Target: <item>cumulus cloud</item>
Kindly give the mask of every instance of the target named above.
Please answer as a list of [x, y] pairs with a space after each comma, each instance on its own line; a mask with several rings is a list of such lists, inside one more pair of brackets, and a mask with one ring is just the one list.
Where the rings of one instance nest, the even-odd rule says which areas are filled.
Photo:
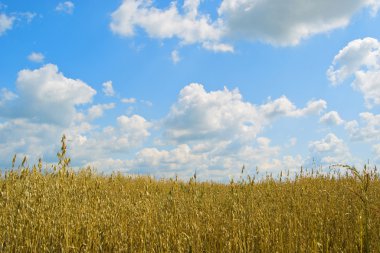
[[212, 21], [208, 15], [199, 14], [198, 9], [200, 2], [199, 0], [185, 0], [182, 7], [183, 13], [181, 13], [173, 1], [167, 9], [161, 9], [154, 7], [152, 1], [146, 0], [124, 0], [120, 7], [116, 11], [112, 13], [112, 21], [110, 25], [111, 30], [116, 33], [125, 36], [133, 36], [137, 27], [144, 29], [150, 37], [162, 39], [178, 38], [184, 44], [189, 44], [200, 43], [204, 46], [217, 51], [232, 50], [225, 45], [218, 45], [223, 34], [222, 25], [216, 21]]
[[105, 95], [108, 96], [115, 96], [115, 92], [113, 88], [113, 84], [112, 81], [108, 81], [102, 84], [103, 88], [102, 90]]
[[244, 164], [246, 169], [245, 172], [251, 175], [255, 173], [256, 167], [263, 171], [294, 170], [299, 168], [302, 164], [303, 160], [300, 155], [292, 156], [278, 156], [280, 152], [280, 147], [270, 145], [270, 139], [261, 136], [256, 142], [255, 146], [243, 146], [238, 152], [230, 153], [219, 153], [214, 151], [220, 149], [218, 148], [203, 150], [199, 149], [198, 145], [180, 144], [172, 148], [166, 149], [161, 149], [156, 147], [144, 148], [138, 152], [132, 159], [125, 160], [115, 159], [101, 159], [87, 164], [92, 166], [122, 171], [134, 174], [149, 174], [158, 177], [172, 177], [177, 176], [183, 179], [187, 180], [196, 173], [200, 180], [215, 180], [226, 181], [230, 178], [238, 179], [241, 175], [241, 169]]
[[68, 125], [74, 119], [76, 112], [76, 106], [90, 103], [97, 92], [81, 80], [76, 80], [66, 77], [59, 71], [57, 66], [52, 64], [48, 64], [40, 68], [33, 70], [26, 69], [19, 71], [16, 84], [18, 98], [16, 102], [6, 107], [1, 114], [2, 116], [26, 118], [38, 122]]
[[360, 119], [360, 124], [357, 120], [350, 121], [345, 124], [345, 128], [348, 132], [350, 136], [351, 139], [355, 141], [365, 141], [369, 142], [376, 141], [380, 141], [380, 114], [375, 115], [375, 114], [369, 112], [359, 113]]
[[30, 60], [30, 61], [39, 63], [43, 62], [45, 57], [44, 56], [42, 53], [34, 52], [33, 52], [29, 55], [28, 56], [28, 60]]
[[316, 100], [308, 102], [306, 107], [301, 109], [296, 108], [296, 107], [287, 97], [283, 96], [273, 101], [270, 101], [265, 104], [260, 106], [260, 110], [265, 116], [269, 118], [273, 118], [277, 116], [300, 117], [312, 114], [318, 114], [322, 111], [327, 107], [327, 102], [323, 100]]
[[129, 117], [125, 115], [117, 117], [116, 124], [104, 127], [99, 131], [94, 131], [89, 124], [85, 124], [78, 128], [73, 128], [69, 129], [68, 136], [73, 142], [72, 149], [73, 158], [88, 162], [92, 160], [100, 159], [113, 158], [118, 155], [120, 156], [124, 156], [134, 148], [140, 147], [150, 135], [149, 129], [152, 127], [152, 124], [144, 118], [138, 115], [133, 115]]
[[348, 1], [342, 0], [301, 1], [297, 0], [285, 0], [281, 1], [271, 0], [260, 1], [238, 0], [223, 0], [218, 10], [219, 15], [224, 19], [228, 30], [228, 36], [251, 40], [257, 40], [271, 43], [271, 44], [284, 46], [291, 45], [296, 45], [303, 39], [316, 34], [328, 32], [348, 25], [353, 15], [361, 9], [369, 7], [372, 8], [372, 14], [376, 13], [379, 4], [378, 1], [368, 0], [352, 0]]
[[11, 17], [6, 15], [7, 14], [0, 13], [0, 36], [2, 35], [8, 30], [12, 29], [15, 19], [15, 17]]
[[353, 77], [352, 87], [363, 94], [366, 104], [369, 107], [380, 104], [380, 42], [376, 39], [367, 37], [363, 39], [359, 39], [352, 41], [335, 56], [332, 64], [327, 71], [327, 75], [330, 81], [334, 85], [338, 85], [352, 77]]
[[82, 81], [69, 78], [64, 76], [54, 64], [48, 64], [38, 69], [32, 70], [26, 69], [19, 72], [16, 84], [17, 95], [5, 88], [0, 89], [0, 147], [2, 151], [0, 155], [0, 167], [10, 166], [8, 162], [16, 152], [19, 156], [27, 155], [34, 158], [32, 162], [41, 157], [50, 163], [56, 160], [55, 154], [59, 147], [59, 141], [62, 135], [66, 133], [69, 149], [69, 154], [73, 159], [76, 165], [81, 165], [99, 159], [114, 158], [115, 156], [124, 157], [135, 148], [139, 148], [149, 136], [152, 123], [138, 115], [127, 116], [123, 115], [117, 117], [113, 124], [106, 126], [92, 125], [91, 121], [102, 116], [105, 110], [109, 110], [115, 107], [114, 103], [90, 105], [96, 91]]
[[103, 116], [105, 110], [109, 110], [114, 108], [115, 106], [115, 104], [114, 103], [110, 103], [108, 104], [100, 104], [91, 106], [88, 110], [88, 116], [89, 120], [93, 120], [102, 116]]
[[309, 150], [312, 156], [316, 159], [320, 159], [321, 162], [327, 164], [345, 163], [352, 161], [352, 157], [349, 150], [347, 146], [342, 139], [339, 139], [334, 133], [328, 133], [323, 139], [315, 141], [309, 143]]
[[74, 10], [75, 6], [73, 2], [69, 1], [64, 1], [66, 2], [60, 2], [56, 7], [56, 11], [61, 12], [67, 13], [68, 14], [72, 14]]
[[332, 0], [310, 1], [288, 0], [279, 1], [271, 0], [252, 1], [248, 0], [223, 0], [217, 10], [217, 16], [212, 20], [209, 15], [199, 11], [201, 0], [185, 0], [182, 7], [178, 9], [177, 2], [172, 2], [169, 7], [163, 8], [155, 7], [152, 0], [124, 0], [117, 10], [112, 13], [112, 20], [110, 26], [113, 32], [125, 36], [134, 36], [137, 26], [145, 30], [150, 37], [164, 39], [176, 37], [184, 44], [200, 43], [204, 49], [220, 52], [234, 52], [233, 46], [222, 42], [227, 39], [234, 39], [263, 42], [281, 46], [291, 46], [299, 44], [302, 40], [317, 34], [330, 32], [336, 29], [346, 27], [354, 15], [363, 9], [370, 9], [372, 15], [376, 15], [380, 5], [378, 0]]
[[264, 126], [271, 122], [275, 118], [280, 116], [289, 117], [301, 117], [318, 113], [326, 107], [326, 102], [322, 100], [310, 101], [305, 108], [298, 108], [284, 96], [275, 100], [259, 106], [244, 101], [240, 92], [236, 89], [231, 91], [226, 88], [222, 90], [207, 92], [201, 84], [192, 83], [181, 90], [177, 101], [172, 107], [164, 122], [166, 129], [166, 134], [169, 138], [177, 141], [202, 140], [206, 139], [231, 140], [238, 139], [248, 141], [254, 139]]
[[[255, 105], [244, 101], [239, 91], [225, 89], [207, 92], [201, 84], [194, 83], [184, 87], [180, 92], [178, 99], [173, 105], [165, 118], [154, 128], [152, 123], [147, 121], [140, 116], [135, 115], [131, 117], [125, 116], [117, 118], [117, 125], [106, 127], [100, 132], [94, 135], [82, 134], [76, 138], [78, 150], [88, 150], [86, 151], [75, 151], [76, 155], [83, 153], [81, 160], [85, 161], [85, 154], [89, 153], [96, 154], [96, 160], [88, 160], [88, 165], [109, 170], [116, 170], [139, 174], [145, 173], [160, 177], [172, 177], [176, 175], [187, 180], [195, 171], [200, 178], [226, 181], [230, 178], [239, 178], [241, 171], [241, 167], [245, 165], [248, 173], [253, 174], [257, 166], [263, 171], [298, 170], [305, 160], [299, 155], [283, 154], [282, 146], [272, 145], [271, 139], [260, 135], [265, 126], [269, 124], [277, 117], [299, 117], [318, 113], [320, 108], [324, 108], [325, 104], [317, 106], [310, 102], [305, 108], [298, 108], [292, 104], [284, 109], [275, 110], [271, 100], [267, 104], [271, 106]], [[156, 136], [152, 147], [144, 146], [133, 155], [123, 159], [115, 154], [124, 154], [133, 150], [144, 142], [150, 135], [150, 129], [157, 130], [158, 126], [163, 135]], [[289, 145], [296, 145], [296, 139], [292, 138]], [[131, 135], [124, 138], [122, 133]]]
[[[105, 111], [115, 107], [114, 103], [105, 104], [91, 103], [96, 91], [82, 81], [69, 78], [60, 73], [56, 65], [48, 64], [38, 69], [20, 71], [16, 83], [16, 94], [6, 89], [1, 89], [2, 110], [0, 116], [0, 148], [5, 152], [0, 155], [0, 159], [12, 157], [13, 153], [33, 155], [37, 157], [43, 155], [49, 161], [54, 161], [56, 151], [59, 147], [59, 139], [64, 132], [68, 137], [69, 155], [78, 166], [89, 165], [95, 166], [100, 170], [120, 170], [130, 173], [146, 173], [160, 177], [177, 175], [186, 180], [196, 171], [200, 178], [226, 181], [230, 178], [238, 178], [241, 174], [241, 167], [245, 164], [247, 173], [253, 174], [256, 166], [265, 171], [275, 171], [287, 169], [298, 169], [303, 163], [303, 156], [287, 154], [283, 148], [290, 147], [273, 144], [271, 139], [263, 135], [264, 129], [278, 117], [289, 117], [294, 118], [316, 114], [325, 107], [325, 103], [312, 101], [303, 108], [298, 108], [285, 97], [259, 105], [246, 102], [238, 90], [223, 89], [214, 91], [206, 91], [202, 85], [194, 83], [184, 87], [180, 92], [178, 98], [165, 117], [155, 123], [139, 115], [121, 115], [103, 125], [95, 125], [93, 120], [102, 116]], [[296, 139], [292, 138], [289, 145], [296, 145]], [[11, 114], [5, 115], [3, 108], [7, 109]]]
[[194, 167], [192, 168], [190, 167], [195, 165], [199, 166], [200, 160], [205, 161], [204, 157], [200, 154], [193, 154], [190, 147], [186, 144], [182, 144], [177, 147], [171, 150], [159, 150], [156, 148], [147, 148], [143, 149], [137, 153], [134, 163], [136, 164], [136, 167], [143, 168], [153, 168], [169, 170], [176, 171], [184, 169], [195, 169]]
[[6, 168], [9, 164], [14, 154], [16, 154], [22, 159], [23, 156], [27, 156], [31, 158], [30, 162], [33, 163], [39, 158], [43, 158], [44, 160], [55, 161], [55, 156], [58, 146], [51, 140], [57, 140], [57, 144], [62, 133], [62, 128], [48, 124], [31, 122], [26, 119], [10, 119], [0, 124], [0, 151], [0, 168]]
[[340, 125], [344, 123], [344, 120], [342, 120], [338, 112], [334, 111], [331, 111], [325, 114], [320, 118], [319, 122], [328, 125]]
[[181, 90], [179, 96], [178, 100], [172, 107], [164, 123], [167, 130], [166, 135], [170, 138], [180, 141], [210, 139], [231, 139], [242, 136], [247, 139], [252, 139], [260, 131], [261, 127], [257, 110], [252, 104], [243, 101], [241, 95], [238, 90], [231, 91], [226, 88], [223, 90], [207, 92], [201, 84], [192, 83]]

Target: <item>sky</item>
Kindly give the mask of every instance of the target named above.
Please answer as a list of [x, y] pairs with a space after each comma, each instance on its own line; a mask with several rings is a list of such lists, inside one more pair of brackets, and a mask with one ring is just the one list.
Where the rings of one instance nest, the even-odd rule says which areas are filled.
[[195, 173], [200, 180], [225, 181], [240, 175], [243, 165], [248, 175], [257, 170], [266, 173], [277, 173], [281, 171], [299, 171], [301, 166], [308, 168], [341, 164], [360, 166], [380, 164], [380, 0], [188, 0], [168, 1], [164, 0], [48, 1], [0, 0], [0, 168], [10, 168], [13, 156], [17, 154], [19, 164], [25, 155], [31, 165], [40, 158], [47, 163], [56, 162], [62, 134], [67, 136], [68, 152], [74, 167], [92, 167], [101, 172], [120, 171], [124, 173], [188, 179]]

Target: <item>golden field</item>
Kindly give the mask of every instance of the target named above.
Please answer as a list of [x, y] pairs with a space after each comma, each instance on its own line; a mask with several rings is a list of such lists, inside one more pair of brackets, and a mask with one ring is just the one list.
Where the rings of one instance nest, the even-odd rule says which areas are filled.
[[259, 181], [249, 178], [227, 184], [208, 182], [199, 182], [194, 178], [187, 182], [172, 179], [164, 180], [157, 180], [147, 177], [132, 177], [119, 174], [101, 175], [86, 169], [75, 171], [69, 168], [69, 159], [65, 157], [66, 148], [64, 142], [59, 156], [59, 163], [48, 170], [40, 163], [30, 168], [20, 167], [2, 174], [0, 178], [0, 252], [380, 252], [380, 184], [379, 175], [375, 169], [358, 172], [355, 168], [345, 167], [347, 173], [333, 173], [328, 175], [316, 172], [304, 172], [294, 177], [283, 175], [275, 178], [269, 177]]

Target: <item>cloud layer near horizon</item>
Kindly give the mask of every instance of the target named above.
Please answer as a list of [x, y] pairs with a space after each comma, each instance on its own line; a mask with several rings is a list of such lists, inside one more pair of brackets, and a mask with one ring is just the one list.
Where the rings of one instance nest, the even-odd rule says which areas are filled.
[[[300, 156], [281, 155], [282, 146], [271, 145], [271, 139], [261, 136], [265, 128], [281, 118], [293, 119], [318, 116], [328, 105], [324, 100], [310, 100], [304, 108], [299, 108], [284, 96], [258, 105], [245, 101], [238, 89], [230, 90], [226, 88], [207, 92], [202, 84], [192, 83], [184, 87], [179, 93], [177, 101], [172, 105], [166, 116], [159, 120], [151, 121], [139, 115], [120, 115], [115, 118], [114, 123], [102, 126], [96, 125], [93, 121], [103, 116], [105, 111], [114, 109], [119, 103], [94, 104], [97, 92], [88, 84], [81, 80], [67, 77], [53, 64], [47, 64], [37, 69], [22, 69], [18, 74], [15, 93], [5, 89], [1, 89], [1, 110], [0, 137], [3, 141], [1, 145], [2, 151], [1, 160], [6, 161], [16, 153], [36, 158], [40, 156], [52, 162], [61, 135], [65, 133], [68, 137], [71, 154], [77, 166], [94, 165], [103, 170], [120, 170], [137, 173], [145, 172], [161, 176], [172, 176], [176, 174], [184, 177], [190, 175], [195, 168], [207, 178], [212, 175], [224, 178], [235, 174], [236, 170], [244, 164], [269, 169], [297, 167], [302, 160]], [[110, 81], [102, 85], [105, 97], [115, 94]], [[51, 144], [52, 140], [57, 140], [57, 144]]]
[[[113, 88], [112, 81], [104, 82], [100, 88], [102, 92], [97, 92], [92, 84], [87, 83], [77, 77], [68, 77], [53, 64], [47, 64], [35, 69], [23, 69], [18, 72], [14, 90], [0, 88], [0, 147], [2, 151], [0, 155], [1, 166], [9, 166], [9, 162], [15, 153], [21, 156], [28, 155], [33, 158], [43, 157], [48, 162], [54, 161], [60, 138], [64, 132], [69, 140], [70, 154], [76, 166], [94, 166], [103, 171], [119, 170], [131, 173], [145, 173], [157, 176], [177, 176], [189, 178], [194, 172], [206, 179], [224, 180], [231, 176], [237, 176], [243, 164], [249, 172], [257, 166], [266, 171], [293, 169], [308, 163], [314, 158], [322, 165], [343, 162], [362, 162], [353, 155], [347, 142], [358, 142], [370, 145], [374, 159], [379, 159], [380, 115], [369, 111], [360, 113], [357, 119], [342, 119], [338, 111], [326, 111], [328, 104], [324, 99], [311, 99], [303, 105], [297, 105], [284, 95], [261, 103], [255, 103], [245, 100], [242, 93], [237, 89], [218, 89], [209, 91], [201, 83], [189, 83], [179, 91], [178, 96], [165, 115], [158, 119], [150, 119], [141, 115], [129, 113], [106, 114], [118, 107], [130, 103], [139, 104], [136, 98], [117, 98], [118, 91]], [[379, 106], [375, 97], [378, 86], [377, 81], [370, 84], [371, 89], [365, 89], [357, 83], [357, 73], [377, 73], [379, 62], [378, 41], [372, 37], [351, 41], [336, 55], [327, 73], [329, 79], [334, 85], [341, 83], [353, 76], [353, 87], [361, 92], [365, 101], [369, 100], [373, 107]], [[267, 130], [285, 120], [301, 124], [308, 118], [315, 123], [315, 131], [325, 127], [325, 132], [317, 139], [307, 140], [306, 147], [308, 151], [306, 155], [288, 152], [290, 148], [298, 144], [299, 136], [288, 136], [284, 143], [276, 143], [267, 136]], [[110, 117], [105, 124], [99, 124], [97, 120], [106, 116]], [[97, 103], [100, 97], [110, 99], [110, 103]], [[341, 135], [335, 132], [335, 128], [341, 128]]]

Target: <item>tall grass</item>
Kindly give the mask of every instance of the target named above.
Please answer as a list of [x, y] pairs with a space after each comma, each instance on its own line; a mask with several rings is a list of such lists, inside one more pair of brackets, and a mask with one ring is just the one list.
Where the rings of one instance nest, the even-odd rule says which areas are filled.
[[227, 184], [207, 182], [198, 183], [194, 177], [188, 182], [173, 179], [157, 180], [147, 177], [133, 177], [114, 174], [107, 176], [97, 174], [89, 169], [75, 171], [69, 168], [70, 161], [66, 156], [66, 146], [63, 138], [62, 148], [58, 155], [60, 163], [46, 171], [41, 162], [32, 168], [23, 166], [7, 172], [0, 177], [0, 252], [380, 252], [380, 181], [377, 171], [367, 169], [361, 172], [348, 166], [346, 174], [331, 174], [303, 173], [295, 178], [283, 177], [279, 181], [269, 177], [257, 183], [251, 178]]

